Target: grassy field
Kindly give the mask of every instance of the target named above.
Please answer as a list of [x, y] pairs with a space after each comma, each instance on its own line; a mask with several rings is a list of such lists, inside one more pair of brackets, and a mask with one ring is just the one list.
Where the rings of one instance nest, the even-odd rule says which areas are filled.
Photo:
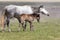
[[[43, 4], [46, 8], [49, 11], [50, 15], [49, 17], [41, 15], [42, 18], [41, 19], [40, 23], [34, 22], [33, 24], [34, 24], [34, 31], [30, 31], [29, 24], [27, 25], [27, 30], [26, 31], [23, 31], [22, 27], [20, 29], [21, 29], [20, 32], [17, 32], [18, 31], [18, 22], [17, 21], [14, 21], [14, 18], [13, 21], [11, 21], [11, 23], [10, 23], [10, 28], [11, 28], [12, 32], [8, 32], [7, 27], [6, 27], [6, 31], [5, 32], [1, 32], [1, 26], [0, 26], [0, 40], [60, 40], [60, 19], [57, 19], [57, 18], [60, 18], [60, 2], [56, 2], [56, 3], [54, 3], [52, 2], [52, 3], [48, 3], [47, 1], [46, 3], [42, 3], [40, 2], [39, 3], [37, 2], [37, 3], [31, 2], [31, 3], [30, 2], [12, 2], [10, 3], [10, 2], [0, 2], [0, 15], [2, 10], [6, 5], [9, 5], [9, 4], [15, 4], [15, 5], [25, 5], [26, 4], [26, 5], [37, 6], [38, 7], [40, 4]], [[51, 20], [50, 18], [52, 18]], [[55, 19], [53, 19], [54, 17]], [[53, 0], [52, 0], [53, 1]], [[1, 18], [0, 18], [1, 19]], [[48, 20], [47, 19], [48, 19]], [[50, 20], [49, 19], [50, 19]], [[1, 23], [1, 22], [0, 23]]]
[[0, 32], [0, 40], [60, 40], [60, 20], [58, 19], [50, 19], [52, 20], [48, 20], [42, 21], [42, 19], [40, 23], [35, 22], [33, 23], [35, 27], [34, 26], [34, 31], [30, 31], [29, 27], [29, 23], [27, 26], [27, 30], [26, 31], [22, 31], [22, 26], [20, 32], [17, 32], [18, 27], [16, 26], [18, 26], [18, 22], [14, 22], [10, 23], [10, 24], [12, 31], [13, 32], [8, 32], [6, 27], [6, 32]]

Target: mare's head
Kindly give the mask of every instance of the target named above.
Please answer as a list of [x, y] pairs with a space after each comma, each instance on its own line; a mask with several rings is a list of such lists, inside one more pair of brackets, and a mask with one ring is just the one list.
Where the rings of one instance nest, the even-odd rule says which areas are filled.
[[45, 9], [43, 5], [40, 5], [38, 9], [38, 13], [41, 13], [45, 15], [49, 16], [49, 14], [47, 10]]

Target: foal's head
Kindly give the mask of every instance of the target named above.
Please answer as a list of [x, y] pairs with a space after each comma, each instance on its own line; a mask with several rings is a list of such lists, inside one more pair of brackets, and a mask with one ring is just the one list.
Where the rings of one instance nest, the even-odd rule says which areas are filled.
[[40, 14], [35, 14], [34, 12], [33, 16], [36, 18], [37, 22], [41, 21], [40, 20]]
[[40, 14], [39, 15], [38, 13], [36, 17], [38, 23], [40, 20]]

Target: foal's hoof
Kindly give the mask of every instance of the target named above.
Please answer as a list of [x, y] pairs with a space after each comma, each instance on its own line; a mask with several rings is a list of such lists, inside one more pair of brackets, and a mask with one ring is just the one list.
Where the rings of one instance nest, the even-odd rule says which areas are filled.
[[5, 32], [7, 30], [3, 29], [2, 28], [1, 32]]
[[2, 30], [2, 32], [5, 32], [5, 30]]

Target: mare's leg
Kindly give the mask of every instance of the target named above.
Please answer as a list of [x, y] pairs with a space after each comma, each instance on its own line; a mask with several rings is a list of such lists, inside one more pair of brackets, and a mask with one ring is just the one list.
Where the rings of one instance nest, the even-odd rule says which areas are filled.
[[18, 19], [19, 22], [18, 31], [20, 31], [20, 27], [21, 21]]
[[33, 29], [33, 25], [31, 21], [29, 22], [30, 24], [30, 31], [31, 31], [35, 30]]
[[11, 32], [10, 25], [9, 27], [10, 19], [11, 18], [7, 18], [7, 23], [8, 31]]

